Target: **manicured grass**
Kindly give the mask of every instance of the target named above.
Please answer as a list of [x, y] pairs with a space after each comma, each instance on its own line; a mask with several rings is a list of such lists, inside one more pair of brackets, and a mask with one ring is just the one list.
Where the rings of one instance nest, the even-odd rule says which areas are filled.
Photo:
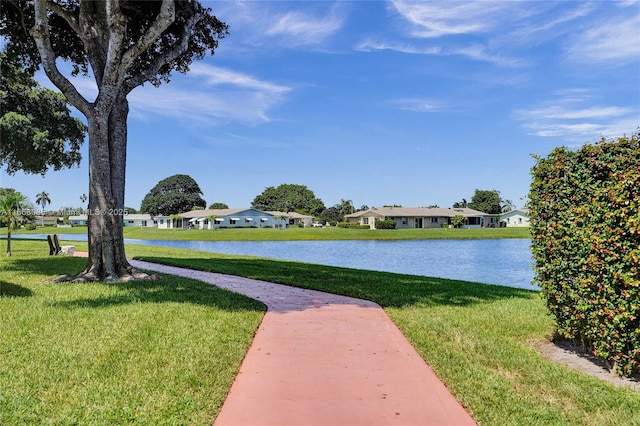
[[550, 337], [553, 332], [553, 324], [544, 307], [539, 293], [520, 289], [424, 277], [357, 270], [283, 261], [279, 261], [156, 247], [129, 246], [128, 255], [151, 261], [243, 276], [346, 295], [375, 301], [380, 303], [417, 350], [479, 423], [485, 425], [640, 425], [640, 394], [607, 383], [541, 358], [532, 344]]
[[[238, 315], [256, 316], [238, 334], [250, 336], [262, 311], [255, 304], [231, 309], [225, 296], [210, 295], [210, 302], [194, 302], [200, 292], [211, 292], [211, 288], [180, 279], [165, 277], [154, 283], [71, 285], [52, 285], [46, 281], [54, 275], [78, 271], [84, 264], [82, 259], [41, 256], [42, 242], [17, 241], [14, 248], [17, 255], [9, 263], [0, 258], [1, 278], [15, 297], [0, 296], [0, 424], [52, 418], [59, 423], [106, 423], [102, 417], [121, 423], [210, 423], [220, 403], [211, 402], [208, 415], [192, 414], [191, 407], [207, 404], [181, 400], [185, 394], [195, 399], [214, 378], [191, 382], [207, 374], [210, 363], [224, 357], [237, 326]], [[480, 425], [640, 425], [640, 395], [542, 359], [533, 348], [533, 342], [548, 338], [554, 330], [538, 292], [451, 280], [359, 270], [168, 248], [130, 245], [126, 250], [130, 257], [265, 280], [348, 295], [378, 302]], [[166, 337], [187, 347], [181, 355], [164, 355], [172, 349], [154, 336], [156, 323], [168, 333], [189, 323], [195, 309], [199, 316], [184, 337]], [[154, 371], [153, 363], [166, 357], [172, 359], [161, 386], [157, 383], [132, 385], [128, 376], [141, 380]], [[170, 375], [180, 364], [204, 365], [197, 375], [187, 372]], [[178, 299], [173, 282], [190, 289], [185, 282], [192, 283], [188, 301]], [[201, 325], [207, 315], [221, 315], [213, 325]], [[156, 311], [135, 311], [155, 304]], [[179, 411], [192, 421], [173, 417]], [[163, 387], [161, 395], [155, 397], [156, 386]], [[137, 391], [149, 397], [135, 397]], [[60, 367], [65, 373], [54, 373]]]
[[[171, 240], [226, 241], [275, 241], [298, 240], [413, 240], [436, 239], [475, 239], [498, 238], [529, 238], [529, 228], [496, 228], [474, 229], [407, 229], [385, 230], [347, 229], [334, 227], [320, 228], [303, 228], [293, 227], [285, 229], [263, 228], [249, 228], [205, 230], [168, 230], [153, 228], [137, 228], [132, 227], [123, 229], [125, 238], [136, 239]], [[86, 234], [86, 227], [61, 228], [43, 227], [32, 231], [19, 230], [15, 232], [17, 238], [21, 233], [30, 234], [54, 233], [61, 234], [69, 233], [80, 234]], [[0, 228], [0, 235], [7, 231]]]
[[166, 276], [156, 281], [112, 284], [51, 284], [54, 276], [81, 271], [87, 259], [51, 256], [43, 248], [43, 242], [14, 241], [12, 258], [0, 258], [0, 425], [48, 424], [211, 424], [221, 407], [264, 312], [263, 304], [206, 284], [188, 279]]

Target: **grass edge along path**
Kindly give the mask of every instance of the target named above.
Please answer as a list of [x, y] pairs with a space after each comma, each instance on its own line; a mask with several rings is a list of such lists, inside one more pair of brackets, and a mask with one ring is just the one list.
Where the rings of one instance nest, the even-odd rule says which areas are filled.
[[546, 312], [538, 292], [513, 288], [450, 280], [334, 267], [302, 263], [183, 250], [162, 254], [163, 249], [131, 246], [128, 253], [138, 259], [201, 270], [236, 275], [344, 295], [373, 301], [380, 304], [417, 350], [479, 424], [484, 425], [620, 425], [640, 425], [640, 394], [624, 388], [619, 388], [589, 376], [566, 368], [540, 357], [534, 348], [534, 343], [549, 338], [553, 331], [553, 324]]
[[[570, 425], [640, 425], [640, 397], [637, 393], [616, 387], [545, 360], [538, 356], [531, 343], [548, 337], [554, 329], [537, 293], [525, 290], [416, 276], [374, 272], [185, 250], [131, 245], [127, 247], [128, 256], [144, 260], [242, 276], [327, 291], [375, 301], [381, 304], [417, 350], [481, 425], [563, 424]], [[5, 260], [1, 260], [2, 280], [16, 286], [36, 275], [35, 287], [72, 288], [85, 293], [90, 286], [50, 285], [38, 272], [48, 261], [64, 274], [79, 269], [76, 259], [34, 256], [31, 249], [30, 258], [24, 259], [17, 271], [6, 279]], [[4, 407], [5, 400], [0, 399], [1, 424], [12, 424], [6, 415], [33, 415], [33, 403], [44, 384], [29, 380], [28, 376], [18, 382], [27, 391], [14, 397], [0, 385], [0, 392], [7, 392], [2, 398], [11, 397], [12, 407]], [[156, 415], [157, 423], [188, 423], [171, 416], [172, 410], [140, 413], [130, 401], [116, 398], [108, 403], [127, 405], [129, 417], [111, 417], [117, 423], [141, 421], [142, 416]], [[10, 318], [21, 308], [29, 311], [30, 288], [24, 287], [26, 293], [12, 297], [0, 296], [0, 314]], [[24, 319], [12, 331], [0, 330], [2, 337], [29, 334], [27, 349], [43, 344], [41, 333], [24, 331], [32, 328]], [[61, 408], [74, 415], [75, 423], [86, 423], [87, 415], [94, 407], [72, 405]], [[0, 341], [0, 352], [3, 362], [25, 351], [25, 347], [9, 349]], [[18, 252], [30, 246], [42, 250], [42, 242], [19, 241], [15, 247]], [[63, 393], [70, 384], [63, 381], [55, 384]], [[186, 419], [193, 408], [188, 404], [182, 407]], [[202, 422], [211, 422], [216, 411], [212, 405], [209, 418]], [[50, 327], [64, 328], [54, 320], [48, 322]], [[108, 309], [99, 305], [87, 307], [95, 310]], [[169, 380], [165, 386], [170, 389], [177, 387]], [[183, 303], [172, 307], [179, 310], [184, 308]], [[2, 372], [0, 381], [10, 380]], [[30, 369], [18, 362], [17, 368]], [[89, 298], [76, 295], [76, 299], [84, 300]], [[91, 375], [81, 369], [80, 374]], [[64, 365], [63, 357], [57, 361]]]

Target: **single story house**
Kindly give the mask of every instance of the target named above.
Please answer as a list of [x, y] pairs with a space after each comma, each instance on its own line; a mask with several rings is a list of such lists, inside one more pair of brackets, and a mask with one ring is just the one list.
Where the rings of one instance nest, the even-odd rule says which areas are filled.
[[191, 228], [204, 229], [229, 228], [254, 227], [273, 227], [280, 223], [272, 214], [255, 209], [249, 208], [235, 208], [231, 209], [219, 209], [195, 210], [171, 216], [157, 216], [158, 229], [187, 229]]
[[52, 226], [63, 223], [64, 218], [63, 217], [53, 216], [45, 216], [37, 215], [35, 216], [34, 217], [34, 223], [38, 225], [51, 226]]
[[153, 217], [149, 214], [127, 214], [123, 216], [123, 221], [124, 227], [157, 227], [157, 221], [155, 217]]
[[500, 217], [500, 222], [501, 226], [510, 227], [527, 227], [530, 225], [529, 216], [529, 208], [523, 208], [521, 209], [516, 209], [506, 213], [503, 213]]
[[386, 220], [390, 219], [396, 221], [396, 229], [409, 228], [436, 228], [452, 226], [452, 219], [456, 216], [460, 215], [465, 218], [462, 228], [472, 228], [493, 227], [497, 226], [498, 220], [498, 215], [487, 214], [470, 208], [419, 208], [385, 207], [377, 208], [375, 207], [368, 210], [356, 212], [345, 216], [348, 223], [358, 223], [361, 225], [368, 225], [371, 229], [375, 229], [375, 222], [381, 220]]
[[[123, 220], [123, 227], [157, 227], [157, 220], [149, 214], [127, 214], [122, 216]], [[72, 225], [76, 226], [81, 225], [87, 225], [88, 218], [86, 214], [77, 215], [69, 216], [69, 221]]]
[[87, 225], [87, 221], [88, 219], [86, 214], [82, 214], [78, 215], [71, 215], [68, 217], [69, 221], [69, 223], [73, 226]]
[[202, 229], [232, 228], [255, 227], [259, 228], [268, 227], [286, 227], [301, 224], [304, 226], [311, 226], [314, 217], [303, 215], [295, 212], [283, 213], [285, 212], [271, 211], [267, 212], [252, 208], [233, 208], [229, 209], [219, 209], [195, 210], [171, 216], [160, 216], [156, 217], [158, 229], [187, 229], [191, 228]]
[[270, 211], [266, 212], [276, 217], [286, 217], [288, 221], [288, 225], [295, 226], [302, 225], [303, 227], [307, 227], [312, 226], [313, 221], [314, 217], [312, 216], [305, 215], [295, 212], [288, 212]]

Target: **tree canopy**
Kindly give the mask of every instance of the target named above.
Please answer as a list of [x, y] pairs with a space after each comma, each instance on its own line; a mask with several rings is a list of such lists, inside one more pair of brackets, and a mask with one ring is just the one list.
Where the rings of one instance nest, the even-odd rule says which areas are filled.
[[[124, 211], [125, 175], [127, 142], [128, 94], [135, 88], [148, 82], [156, 86], [169, 81], [172, 71], [186, 73], [194, 60], [202, 59], [208, 52], [213, 54], [219, 40], [226, 35], [228, 26], [195, 0], [164, 0], [158, 1], [124, 0], [99, 1], [89, 0], [7, 0], [0, 6], [0, 31], [8, 58], [18, 67], [33, 72], [41, 66], [47, 76], [71, 104], [86, 117], [89, 140], [89, 171], [88, 262], [84, 271], [76, 276], [60, 278], [75, 281], [130, 279], [144, 277], [129, 264], [125, 255], [122, 218], [117, 212]], [[93, 79], [99, 94], [93, 99], [86, 99], [58, 65], [65, 61], [71, 64], [73, 75], [81, 74]]]
[[181, 174], [176, 174], [160, 181], [156, 186], [154, 186], [144, 198], [141, 204], [140, 212], [155, 215], [159, 215], [168, 216], [192, 210], [194, 208], [205, 208], [206, 202], [201, 198], [202, 192], [200, 188], [194, 179], [187, 175]]
[[315, 196], [314, 192], [303, 185], [289, 184], [282, 184], [277, 187], [267, 187], [262, 193], [255, 197], [251, 205], [254, 208], [265, 211], [271, 211], [294, 212], [316, 216], [320, 214], [325, 209], [325, 205], [320, 199]]
[[209, 209], [227, 209], [230, 207], [226, 204], [221, 202], [215, 202], [208, 206]]
[[28, 72], [8, 62], [6, 53], [0, 53], [0, 166], [6, 166], [7, 173], [11, 175], [20, 170], [27, 173], [44, 175], [49, 169], [58, 170], [79, 165], [81, 159], [80, 148], [84, 140], [87, 128], [82, 121], [72, 116], [64, 96], [51, 90], [41, 87]]
[[495, 190], [482, 190], [476, 189], [470, 203], [467, 207], [489, 214], [500, 214], [502, 211], [502, 202], [499, 191]]

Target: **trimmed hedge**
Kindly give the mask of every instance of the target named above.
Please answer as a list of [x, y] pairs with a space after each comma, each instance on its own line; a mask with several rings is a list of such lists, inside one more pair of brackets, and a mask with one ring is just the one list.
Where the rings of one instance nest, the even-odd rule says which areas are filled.
[[361, 225], [358, 223], [339, 222], [336, 226], [340, 228], [360, 229], [370, 229], [370, 225]]
[[378, 229], [396, 229], [396, 224], [395, 220], [391, 219], [387, 219], [385, 220], [376, 221], [375, 224], [375, 228]]
[[624, 137], [608, 142], [604, 139], [594, 145], [587, 144], [577, 151], [561, 148], [556, 149], [546, 158], [537, 157], [532, 172], [533, 179], [529, 196], [532, 245], [532, 251], [535, 261], [535, 283], [540, 286], [548, 308], [555, 318], [558, 335], [581, 343], [586, 351], [607, 361], [620, 375], [629, 376], [640, 372], [640, 132], [630, 138]]

